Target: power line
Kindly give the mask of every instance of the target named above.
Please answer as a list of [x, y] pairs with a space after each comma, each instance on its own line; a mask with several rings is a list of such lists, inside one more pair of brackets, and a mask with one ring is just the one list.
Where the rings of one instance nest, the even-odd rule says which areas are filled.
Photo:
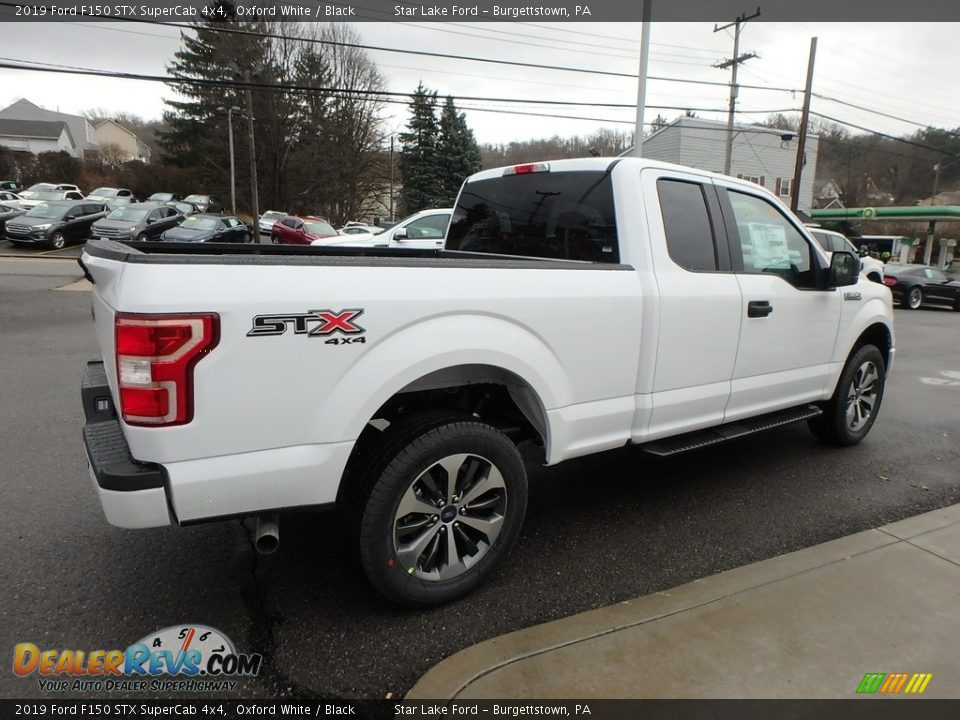
[[[381, 98], [410, 97], [409, 93], [394, 91], [296, 85], [283, 85], [235, 80], [221, 80], [152, 75], [100, 70], [75, 66], [0, 57], [0, 68], [9, 69], [102, 77], [186, 85], [226, 87], [284, 92], [337, 93], [348, 96], [355, 95]], [[449, 95], [454, 100], [576, 107], [586, 107], [632, 109], [635, 105], [620, 103], [601, 103], [577, 101], [545, 100], [534, 100], [519, 98], [495, 98], [479, 96]], [[683, 106], [649, 105], [651, 109], [702, 112], [722, 112], [722, 109]], [[753, 114], [769, 114], [794, 111], [791, 109], [782, 110], [754, 110], [741, 112]], [[33, 63], [44, 66], [17, 65], [12, 62]]]
[[954, 153], [921, 143], [894, 136], [878, 131], [848, 122], [811, 110], [810, 114], [818, 117], [844, 126], [853, 128], [881, 137], [897, 142], [932, 151], [948, 156], [953, 156]]

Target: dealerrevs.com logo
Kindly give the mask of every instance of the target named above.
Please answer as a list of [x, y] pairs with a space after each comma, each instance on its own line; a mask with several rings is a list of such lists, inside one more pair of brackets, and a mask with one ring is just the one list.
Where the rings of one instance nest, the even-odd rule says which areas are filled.
[[16, 676], [27, 677], [37, 674], [40, 690], [51, 692], [82, 691], [194, 691], [209, 692], [234, 690], [239, 682], [236, 678], [259, 675], [263, 659], [260, 654], [240, 654], [226, 634], [207, 626], [192, 624], [169, 627], [147, 636], [123, 650], [72, 650], [42, 649], [35, 644], [27, 642], [17, 644], [14, 649], [13, 669]]

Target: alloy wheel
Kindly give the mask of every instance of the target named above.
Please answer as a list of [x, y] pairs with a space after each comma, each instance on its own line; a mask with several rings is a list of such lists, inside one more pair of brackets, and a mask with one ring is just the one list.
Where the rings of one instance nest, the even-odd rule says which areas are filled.
[[846, 405], [846, 420], [851, 431], [859, 431], [870, 419], [874, 411], [878, 395], [880, 374], [876, 364], [872, 361], [864, 361], [855, 373], [847, 394]]

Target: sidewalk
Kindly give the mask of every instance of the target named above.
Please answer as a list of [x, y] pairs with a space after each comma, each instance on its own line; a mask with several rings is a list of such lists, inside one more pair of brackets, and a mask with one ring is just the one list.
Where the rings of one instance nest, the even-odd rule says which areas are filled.
[[960, 698], [960, 504], [703, 579], [677, 588], [504, 635], [463, 650], [432, 668], [410, 691], [406, 699], [641, 698], [854, 698], [865, 673], [934, 673], [922, 697]]

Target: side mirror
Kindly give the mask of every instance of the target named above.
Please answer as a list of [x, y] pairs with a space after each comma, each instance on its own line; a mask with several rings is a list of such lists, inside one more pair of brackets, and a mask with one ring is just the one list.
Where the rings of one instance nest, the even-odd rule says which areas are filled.
[[406, 228], [401, 228], [396, 230], [393, 236], [393, 240], [402, 240], [408, 238], [408, 233]]
[[837, 251], [832, 254], [829, 268], [827, 272], [827, 289], [854, 285], [859, 281], [860, 265], [859, 259], [853, 253], [846, 251]]

